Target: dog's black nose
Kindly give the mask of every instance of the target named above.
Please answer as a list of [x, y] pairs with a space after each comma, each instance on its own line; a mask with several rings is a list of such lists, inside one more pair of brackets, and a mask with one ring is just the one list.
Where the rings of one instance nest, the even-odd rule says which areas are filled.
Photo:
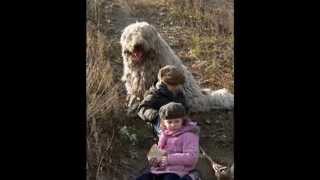
[[134, 49], [139, 49], [139, 50], [143, 49], [143, 48], [142, 44], [135, 44], [134, 47]]

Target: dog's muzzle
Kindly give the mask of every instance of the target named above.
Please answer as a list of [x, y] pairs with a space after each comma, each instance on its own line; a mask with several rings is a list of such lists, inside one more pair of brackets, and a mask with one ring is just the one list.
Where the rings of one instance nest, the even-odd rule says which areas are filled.
[[131, 52], [127, 50], [126, 49], [125, 53], [130, 56], [131, 59], [134, 64], [138, 64], [142, 63], [146, 53], [145, 53], [144, 49], [142, 45], [135, 45], [132, 52]]

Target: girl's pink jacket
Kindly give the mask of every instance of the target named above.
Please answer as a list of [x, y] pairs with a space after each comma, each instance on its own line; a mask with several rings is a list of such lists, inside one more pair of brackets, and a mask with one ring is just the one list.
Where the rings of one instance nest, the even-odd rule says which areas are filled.
[[166, 151], [168, 155], [168, 164], [165, 168], [157, 167], [152, 167], [151, 172], [155, 174], [168, 173], [173, 173], [177, 174], [182, 177], [187, 174], [194, 169], [197, 163], [199, 156], [199, 127], [194, 122], [188, 121], [185, 126], [184, 126], [179, 130], [175, 132], [170, 132], [169, 130], [163, 129], [161, 134], [159, 138], [158, 147], [161, 149]]

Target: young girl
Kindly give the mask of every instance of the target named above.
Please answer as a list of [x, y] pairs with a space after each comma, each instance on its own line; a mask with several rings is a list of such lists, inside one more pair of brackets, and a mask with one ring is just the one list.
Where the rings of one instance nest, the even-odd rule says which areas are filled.
[[194, 123], [185, 117], [186, 113], [184, 106], [180, 103], [170, 102], [160, 108], [159, 112], [160, 120], [160, 126], [162, 130], [159, 138], [158, 147], [163, 153], [162, 157], [158, 159], [150, 159], [151, 168], [150, 172], [146, 173], [141, 176], [136, 179], [138, 180], [154, 180], [152, 179], [161, 180], [194, 180], [199, 179], [199, 175], [196, 173], [189, 174], [193, 169], [194, 171], [199, 155], [199, 127]]

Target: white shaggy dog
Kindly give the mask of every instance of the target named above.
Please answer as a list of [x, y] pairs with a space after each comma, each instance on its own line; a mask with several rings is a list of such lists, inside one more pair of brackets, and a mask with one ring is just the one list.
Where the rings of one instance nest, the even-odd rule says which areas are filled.
[[183, 89], [186, 97], [187, 104], [190, 108], [190, 112], [202, 112], [209, 111], [212, 109], [233, 109], [234, 99], [233, 95], [225, 89], [221, 89], [216, 91], [208, 91], [205, 93], [201, 89], [188, 69], [183, 65], [181, 60], [176, 56], [174, 52], [159, 34], [154, 27], [146, 22], [139, 22], [128, 25], [123, 31], [120, 42], [122, 47], [122, 52], [124, 67], [122, 81], [124, 81], [127, 92], [127, 100], [129, 100], [129, 108], [136, 102], [141, 101], [146, 90], [148, 90], [157, 80], [157, 75], [160, 68], [166, 65], [174, 65], [184, 72], [186, 79]]

